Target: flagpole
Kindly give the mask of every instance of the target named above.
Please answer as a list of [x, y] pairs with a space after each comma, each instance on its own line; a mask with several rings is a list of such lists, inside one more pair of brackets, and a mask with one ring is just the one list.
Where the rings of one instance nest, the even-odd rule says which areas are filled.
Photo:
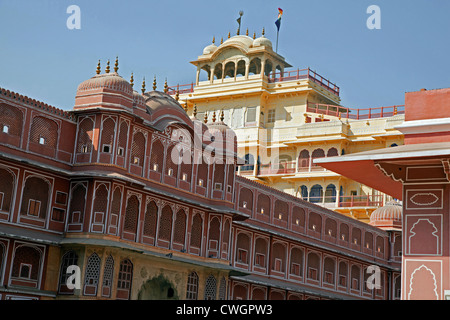
[[276, 48], [276, 54], [278, 50], [278, 43], [279, 33], [279, 29], [277, 29], [277, 33]]

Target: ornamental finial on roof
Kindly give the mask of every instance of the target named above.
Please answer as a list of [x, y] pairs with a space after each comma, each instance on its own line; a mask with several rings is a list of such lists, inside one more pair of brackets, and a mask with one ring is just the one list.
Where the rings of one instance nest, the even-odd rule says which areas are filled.
[[215, 36], [213, 36], [212, 44], [213, 43], [214, 45], [215, 41]]
[[98, 60], [98, 66], [97, 64], [96, 74], [100, 74], [101, 71], [100, 66], [100, 60]]
[[224, 120], [224, 112], [222, 109], [220, 116], [220, 121], [223, 122]]
[[145, 76], [143, 79], [142, 88], [141, 90], [143, 95], [145, 92]]
[[212, 118], [213, 124], [216, 120], [216, 113], [214, 110]]
[[155, 74], [153, 82], [153, 91], [155, 91], [157, 87], [156, 76]]
[[193, 116], [196, 117], [197, 113], [197, 108], [196, 104], [194, 104], [193, 111]]
[[228, 34], [228, 40], [231, 36], [230, 31]]
[[253, 39], [256, 39], [256, 32], [254, 32], [253, 35]]
[[132, 88], [134, 85], [134, 80], [133, 73], [131, 73], [130, 84]]
[[221, 41], [220, 43], [223, 44], [223, 38], [222, 36]]
[[208, 115], [206, 111], [205, 110], [204, 123], [206, 124], [208, 120]]
[[105, 71], [107, 73], [111, 72], [110, 71], [110, 65], [109, 67], [110, 62], [108, 58], [107, 65]]
[[246, 32], [247, 37], [249, 35], [249, 31], [247, 27]]
[[118, 61], [118, 56], [116, 56], [115, 64], [114, 69], [114, 71], [116, 74], [119, 68], [118, 67], [119, 64]]
[[164, 93], [167, 93], [168, 91], [167, 78], [165, 80], [164, 89]]
[[263, 37], [265, 34], [265, 28], [263, 26], [262, 33]]

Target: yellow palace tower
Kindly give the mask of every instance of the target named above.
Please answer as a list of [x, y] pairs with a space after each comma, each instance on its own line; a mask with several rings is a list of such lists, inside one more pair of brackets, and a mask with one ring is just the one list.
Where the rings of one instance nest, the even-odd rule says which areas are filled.
[[238, 143], [238, 154], [243, 163], [238, 170], [239, 174], [264, 184], [363, 221], [369, 222], [371, 212], [392, 199], [375, 190], [314, 164], [313, 159], [394, 146], [403, 144], [403, 134], [394, 127], [404, 121], [404, 106], [394, 106], [363, 109], [352, 109], [340, 105], [340, 88], [312, 69], [294, 69], [282, 56], [275, 52], [271, 41], [265, 37], [264, 28], [261, 36], [240, 35], [230, 36], [216, 45], [215, 40], [204, 48], [202, 54], [191, 63], [196, 67], [195, 83], [167, 87], [167, 81], [164, 90], [184, 105], [188, 113], [199, 120], [212, 122], [213, 114], [223, 114], [223, 121], [236, 132]]

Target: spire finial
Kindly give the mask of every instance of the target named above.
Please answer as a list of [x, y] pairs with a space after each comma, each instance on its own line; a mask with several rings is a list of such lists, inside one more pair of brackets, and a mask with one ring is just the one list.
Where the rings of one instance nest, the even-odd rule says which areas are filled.
[[165, 80], [164, 89], [164, 93], [167, 93], [168, 91], [167, 77]]
[[142, 88], [141, 90], [143, 95], [145, 92], [145, 76], [143, 79]]
[[175, 99], [177, 102], [179, 99], [179, 86], [178, 84], [176, 92]]
[[153, 91], [155, 91], [157, 87], [156, 76], [155, 74], [153, 84]]
[[115, 64], [114, 69], [114, 71], [116, 74], [119, 68], [118, 67], [119, 64], [118, 61], [118, 56], [116, 56]]
[[206, 111], [205, 110], [204, 123], [206, 124], [208, 120], [208, 115]]
[[100, 66], [100, 60], [98, 60], [98, 66], [97, 64], [96, 74], [100, 74], [101, 71]]
[[220, 121], [223, 122], [224, 120], [224, 112], [222, 109], [220, 116]]
[[111, 72], [110, 71], [110, 65], [109, 67], [110, 62], [108, 58], [107, 65], [105, 71], [107, 73]]
[[130, 83], [131, 87], [135, 86], [134, 85], [134, 80], [133, 71], [131, 74]]
[[262, 33], [263, 37], [265, 34], [265, 28], [263, 26]]
[[237, 32], [237, 33], [235, 34], [240, 35], [240, 29], [238, 27]]
[[247, 37], [249, 35], [249, 31], [247, 27], [246, 32]]
[[217, 112], [213, 111], [212, 121], [215, 122], [216, 120], [216, 113]]
[[187, 100], [185, 100], [184, 109], [187, 114], [188, 111], [188, 107]]
[[213, 43], [214, 45], [215, 41], [215, 36], [213, 36], [212, 44]]
[[220, 43], [223, 44], [223, 38], [222, 36], [221, 41]]
[[229, 39], [231, 35], [229, 31], [228, 34], [228, 39]]
[[197, 108], [196, 104], [194, 104], [193, 111], [193, 116], [196, 117], [197, 113]]

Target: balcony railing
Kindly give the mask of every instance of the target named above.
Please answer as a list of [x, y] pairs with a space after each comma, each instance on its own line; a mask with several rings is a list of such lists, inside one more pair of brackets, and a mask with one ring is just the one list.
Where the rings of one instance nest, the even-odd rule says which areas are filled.
[[[339, 92], [340, 90], [338, 86], [311, 69], [307, 68], [308, 69], [300, 69], [288, 71], [271, 73], [268, 77], [268, 82], [271, 83], [282, 82], [286, 81], [299, 80], [307, 79], [321, 86], [332, 93], [339, 96]], [[167, 89], [167, 93], [170, 95], [174, 95], [178, 92], [179, 94], [190, 93], [194, 91], [195, 82], [188, 84], [169, 86]]]
[[259, 171], [259, 175], [281, 174], [295, 173], [296, 171], [296, 162], [294, 161], [290, 161], [288, 162], [284, 162], [272, 164], [265, 165], [261, 165]]
[[398, 105], [383, 107], [369, 108], [359, 109], [351, 108], [347, 108], [340, 106], [324, 104], [312, 103], [308, 103], [307, 108], [307, 112], [317, 113], [318, 114], [329, 115], [344, 118], [357, 120], [372, 119], [377, 118], [390, 117], [399, 114], [405, 114], [405, 105]]
[[356, 195], [338, 196], [334, 195], [330, 196], [322, 196], [318, 195], [316, 196], [310, 196], [303, 200], [305, 200], [317, 204], [328, 204], [335, 203], [337, 207], [377, 207], [383, 206], [384, 202], [384, 195]]
[[314, 71], [309, 68], [305, 69], [300, 69], [289, 71], [271, 73], [268, 80], [270, 84], [271, 83], [287, 81], [307, 79], [312, 81], [338, 96], [340, 90], [338, 86]]

